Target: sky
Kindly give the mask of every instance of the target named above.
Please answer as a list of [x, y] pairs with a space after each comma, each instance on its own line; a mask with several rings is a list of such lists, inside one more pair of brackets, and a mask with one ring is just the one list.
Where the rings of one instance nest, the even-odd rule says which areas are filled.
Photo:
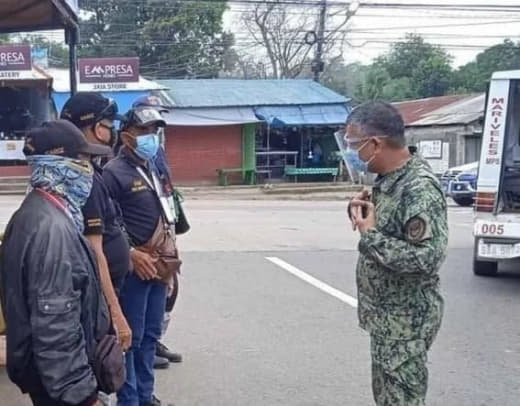
[[[453, 63], [455, 67], [462, 65], [474, 59], [477, 54], [488, 47], [501, 42], [506, 38], [520, 41], [520, 0], [498, 0], [494, 2], [482, 0], [367, 0], [361, 3], [400, 3], [406, 5], [417, 4], [430, 5], [430, 8], [413, 9], [403, 8], [395, 9], [360, 6], [349, 22], [347, 39], [348, 43], [344, 48], [344, 59], [347, 63], [354, 62], [368, 63], [379, 55], [388, 51], [389, 47], [408, 33], [419, 33], [429, 42], [443, 46], [453, 57]], [[246, 6], [242, 4], [231, 4], [230, 9], [225, 16], [225, 27], [236, 34], [238, 47], [243, 40], [246, 46], [246, 32], [237, 22], [241, 12]], [[490, 11], [480, 11], [470, 8], [471, 5], [490, 6], [515, 6], [515, 10], [498, 12]], [[345, 0], [329, 0], [331, 12], [346, 9]], [[454, 10], [435, 8], [438, 4], [462, 6]], [[333, 24], [334, 20], [328, 20]]]
[[[516, 42], [520, 41], [520, 0], [497, 0], [493, 2], [486, 0], [361, 0], [362, 4], [351, 18], [347, 27], [347, 43], [343, 48], [343, 56], [346, 63], [358, 62], [369, 63], [376, 57], [388, 51], [389, 47], [408, 33], [421, 34], [427, 41], [444, 47], [453, 56], [453, 65], [457, 67], [473, 60], [477, 54], [486, 48], [501, 42], [506, 38], [510, 38]], [[250, 33], [239, 23], [240, 15], [251, 5], [232, 0], [229, 3], [229, 8], [224, 17], [224, 27], [235, 34], [237, 48], [262, 55], [261, 51], [252, 48]], [[377, 4], [392, 2], [405, 5], [420, 4], [430, 7], [420, 9], [406, 8], [377, 8], [363, 5], [366, 3]], [[328, 0], [330, 12], [346, 13], [348, 0]], [[497, 12], [493, 11], [479, 11], [471, 5], [486, 6], [513, 6], [514, 10]], [[63, 32], [46, 33], [48, 37], [63, 42]], [[440, 4], [457, 6], [457, 10], [447, 10], [434, 6]], [[296, 7], [291, 13], [302, 13], [303, 7]], [[330, 26], [335, 24], [335, 20], [331, 18], [327, 20]], [[313, 13], [318, 11], [319, 7], [312, 7]], [[312, 0], [300, 0], [305, 3]], [[314, 0], [317, 4], [321, 0]]]

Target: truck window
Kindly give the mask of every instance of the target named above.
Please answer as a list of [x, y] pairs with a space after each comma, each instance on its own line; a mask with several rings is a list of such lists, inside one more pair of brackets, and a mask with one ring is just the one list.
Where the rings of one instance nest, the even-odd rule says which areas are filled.
[[508, 118], [507, 119], [504, 147], [503, 166], [501, 182], [499, 209], [503, 212], [520, 212], [520, 80], [514, 80], [511, 84], [510, 102], [507, 111]]

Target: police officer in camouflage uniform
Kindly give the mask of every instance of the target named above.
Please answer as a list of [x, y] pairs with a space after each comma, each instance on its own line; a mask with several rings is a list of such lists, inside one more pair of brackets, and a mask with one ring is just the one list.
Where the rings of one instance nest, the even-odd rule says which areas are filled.
[[374, 398], [377, 406], [424, 406], [428, 379], [427, 354], [440, 328], [443, 311], [443, 300], [440, 294], [438, 271], [445, 258], [448, 239], [447, 206], [438, 181], [428, 164], [418, 156], [410, 153], [405, 143], [403, 119], [392, 105], [382, 102], [370, 102], [356, 108], [347, 121], [345, 140], [348, 147], [347, 160], [351, 169], [378, 174], [371, 194], [363, 192], [350, 202], [349, 213], [354, 230], [359, 230], [360, 236], [357, 275], [360, 326], [369, 333], [371, 338], [372, 380]]

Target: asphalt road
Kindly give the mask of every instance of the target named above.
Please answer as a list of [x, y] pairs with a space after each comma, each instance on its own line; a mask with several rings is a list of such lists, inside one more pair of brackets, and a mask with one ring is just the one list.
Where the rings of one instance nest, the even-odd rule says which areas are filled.
[[[371, 405], [370, 371], [368, 337], [357, 325], [356, 309], [346, 302], [355, 296], [356, 234], [349, 229], [345, 216], [345, 205], [340, 202], [286, 202], [189, 201], [187, 209], [194, 231], [179, 238], [184, 260], [181, 293], [174, 320], [165, 342], [184, 354], [185, 361], [157, 374], [157, 394], [165, 400], [174, 401], [176, 406], [273, 405], [293, 406]], [[479, 278], [472, 275], [472, 215], [469, 209], [450, 207], [450, 246], [448, 258], [442, 270], [442, 285], [446, 303], [445, 319], [439, 336], [430, 353], [430, 386], [427, 405], [446, 406], [516, 406], [520, 404], [520, 273], [512, 263], [496, 278]], [[0, 406], [26, 405], [4, 375], [0, 375]], [[17, 205], [16, 198], [0, 198], [0, 224]]]

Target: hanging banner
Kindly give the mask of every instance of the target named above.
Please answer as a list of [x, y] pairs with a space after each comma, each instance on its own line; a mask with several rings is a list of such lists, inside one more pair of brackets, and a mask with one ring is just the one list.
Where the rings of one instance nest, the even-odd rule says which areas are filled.
[[129, 84], [139, 82], [139, 58], [131, 57], [133, 58], [88, 58], [79, 60], [79, 91], [85, 91], [127, 90]]
[[31, 49], [30, 45], [2, 45], [0, 48], [0, 79], [23, 79], [32, 77]]

